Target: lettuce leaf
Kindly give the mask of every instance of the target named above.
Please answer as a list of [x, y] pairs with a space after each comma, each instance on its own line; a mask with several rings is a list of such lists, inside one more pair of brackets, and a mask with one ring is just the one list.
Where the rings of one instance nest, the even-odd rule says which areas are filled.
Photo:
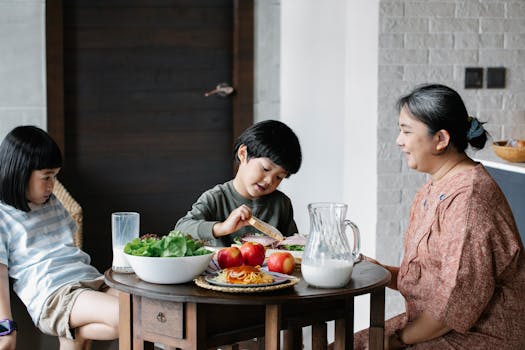
[[139, 256], [158, 257], [178, 257], [202, 255], [212, 253], [205, 248], [202, 241], [193, 239], [192, 235], [185, 234], [179, 231], [172, 230], [168, 235], [161, 238], [149, 237], [144, 239], [136, 238], [125, 245], [124, 252], [127, 254]]

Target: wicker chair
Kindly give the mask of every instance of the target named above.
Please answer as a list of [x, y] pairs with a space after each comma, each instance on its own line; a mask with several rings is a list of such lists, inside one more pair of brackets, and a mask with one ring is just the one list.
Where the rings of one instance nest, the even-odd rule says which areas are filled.
[[74, 235], [74, 242], [76, 247], [82, 248], [82, 240], [83, 234], [82, 230], [83, 220], [83, 215], [82, 208], [79, 204], [70, 194], [61, 183], [57, 180], [54, 187], [53, 193], [60, 201], [75, 221], [77, 224], [77, 230]]

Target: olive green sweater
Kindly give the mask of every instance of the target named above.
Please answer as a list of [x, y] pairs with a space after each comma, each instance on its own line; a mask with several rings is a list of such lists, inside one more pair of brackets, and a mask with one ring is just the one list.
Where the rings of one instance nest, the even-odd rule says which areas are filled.
[[251, 208], [252, 215], [278, 228], [286, 237], [297, 233], [297, 227], [293, 217], [293, 210], [291, 200], [283, 193], [277, 190], [266, 196], [253, 200], [246, 199], [236, 191], [232, 180], [222, 184], [217, 185], [211, 189], [203, 193], [193, 205], [190, 211], [176, 223], [175, 229], [191, 235], [196, 238], [207, 241], [213, 246], [230, 246], [234, 241], [238, 237], [248, 233], [255, 233], [259, 231], [249, 225], [229, 235], [218, 238], [215, 238], [212, 233], [212, 229], [215, 223], [224, 221], [233, 210], [244, 204]]

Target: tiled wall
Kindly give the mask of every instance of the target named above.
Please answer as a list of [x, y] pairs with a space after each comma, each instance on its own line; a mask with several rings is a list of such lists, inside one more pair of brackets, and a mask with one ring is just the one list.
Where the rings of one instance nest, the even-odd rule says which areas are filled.
[[[379, 73], [378, 138], [378, 204], [377, 255], [383, 261], [397, 265], [401, 258], [403, 234], [407, 223], [409, 205], [415, 192], [425, 179], [425, 176], [407, 168], [395, 143], [397, 132], [397, 112], [394, 108], [397, 98], [419, 84], [433, 82], [443, 83], [456, 89], [463, 97], [470, 114], [486, 122], [486, 127], [493, 137], [498, 140], [513, 137], [525, 138], [525, 1], [482, 0], [402, 1], [380, 1]], [[505, 89], [486, 89], [464, 89], [464, 67], [492, 67], [505, 66], [507, 75]], [[394, 293], [388, 293], [387, 314], [392, 315], [403, 309], [402, 299]], [[489, 145], [484, 152], [491, 152]]]
[[31, 124], [46, 128], [45, 52], [45, 32], [44, 27], [45, 1], [16, 0], [10, 1], [0, 0], [0, 141], [15, 126], [22, 124]]

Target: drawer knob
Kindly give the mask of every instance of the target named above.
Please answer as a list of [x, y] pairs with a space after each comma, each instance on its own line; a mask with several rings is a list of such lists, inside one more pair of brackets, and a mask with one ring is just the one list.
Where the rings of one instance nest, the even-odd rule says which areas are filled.
[[163, 312], [159, 312], [156, 317], [156, 318], [159, 322], [164, 323], [167, 321], [166, 317]]

